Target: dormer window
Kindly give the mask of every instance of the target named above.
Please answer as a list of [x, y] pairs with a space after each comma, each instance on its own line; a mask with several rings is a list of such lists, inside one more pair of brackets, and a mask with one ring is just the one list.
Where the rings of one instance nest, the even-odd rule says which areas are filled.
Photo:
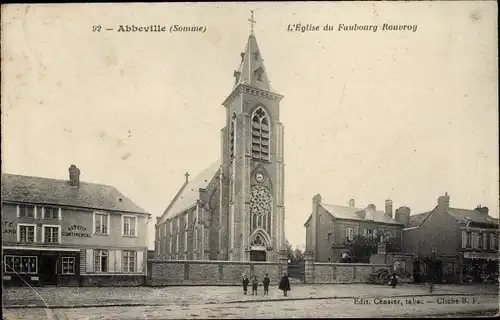
[[257, 61], [259, 61], [260, 57], [260, 53], [257, 51], [253, 53], [254, 59]]

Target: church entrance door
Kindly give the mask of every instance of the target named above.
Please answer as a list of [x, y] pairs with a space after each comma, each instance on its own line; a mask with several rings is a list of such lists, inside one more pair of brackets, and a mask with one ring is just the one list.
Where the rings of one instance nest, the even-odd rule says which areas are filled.
[[266, 251], [264, 250], [251, 250], [250, 253], [250, 261], [266, 261]]

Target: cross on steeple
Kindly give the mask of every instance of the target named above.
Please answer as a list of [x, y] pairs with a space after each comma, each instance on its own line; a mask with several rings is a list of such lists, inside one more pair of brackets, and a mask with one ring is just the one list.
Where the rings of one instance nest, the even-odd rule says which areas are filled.
[[187, 172], [185, 173], [186, 181], [187, 183], [189, 180], [189, 176], [191, 175]]
[[251, 35], [255, 34], [254, 33], [254, 23], [256, 23], [256, 21], [254, 19], [254, 11], [252, 10], [250, 10], [251, 14], [251, 18], [247, 20], [250, 22], [251, 28]]

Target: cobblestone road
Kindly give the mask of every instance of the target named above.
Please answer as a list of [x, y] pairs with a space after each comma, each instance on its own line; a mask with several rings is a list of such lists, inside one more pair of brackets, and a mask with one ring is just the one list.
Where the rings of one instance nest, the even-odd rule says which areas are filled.
[[[185, 305], [215, 303], [223, 303], [241, 300], [258, 300], [283, 299], [282, 293], [275, 288], [271, 287], [268, 297], [259, 296], [243, 295], [240, 287], [214, 287], [206, 286], [204, 287], [170, 287], [156, 288], [146, 287], [86, 288], [82, 287], [72, 288], [4, 288], [2, 295], [4, 307], [33, 305], [43, 307], [47, 305], [56, 307], [73, 306], [95, 306], [128, 304], [149, 305]], [[299, 285], [293, 286], [288, 299], [328, 298], [337, 297], [366, 297], [404, 295], [416, 295], [428, 293], [428, 288], [420, 285], [402, 285], [394, 289], [388, 286], [355, 284], [349, 285]], [[472, 285], [437, 285], [434, 294], [498, 294], [498, 286]]]
[[[438, 296], [413, 298], [420, 300], [421, 304], [408, 304], [406, 300], [411, 298], [400, 298], [397, 303], [387, 304], [376, 304], [375, 299], [366, 299], [370, 304], [356, 304], [354, 299], [336, 299], [314, 300], [259, 302], [211, 304], [200, 305], [132, 307], [85, 308], [71, 309], [43, 309], [39, 308], [23, 309], [4, 309], [4, 319], [56, 319], [60, 320], [75, 319], [179, 319], [233, 318], [231, 319], [252, 318], [339, 318], [360, 317], [377, 318], [400, 317], [453, 316], [468, 315], [479, 310], [488, 310], [495, 309], [498, 313], [498, 296], [485, 296], [467, 297], [467, 303], [460, 297], [455, 297], [455, 303], [451, 304], [438, 303], [438, 299], [451, 299], [450, 296]], [[478, 299], [474, 303], [473, 299]]]

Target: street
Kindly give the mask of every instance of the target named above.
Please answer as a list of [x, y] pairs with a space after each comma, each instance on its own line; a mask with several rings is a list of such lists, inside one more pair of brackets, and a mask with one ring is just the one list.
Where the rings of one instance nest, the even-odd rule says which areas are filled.
[[430, 296], [414, 298], [361, 298], [366, 303], [359, 303], [352, 299], [317, 299], [290, 301], [274, 301], [270, 302], [256, 301], [233, 303], [207, 304], [176, 305], [137, 307], [122, 307], [59, 309], [30, 308], [24, 309], [4, 309], [4, 319], [143, 319], [178, 319], [223, 318], [227, 319], [248, 318], [333, 318], [365, 317], [369, 318], [382, 317], [402, 317], [455, 316], [477, 314], [477, 311], [489, 311], [489, 315], [495, 314], [493, 310], [498, 310], [498, 296], [467, 296], [464, 301], [461, 296]]

